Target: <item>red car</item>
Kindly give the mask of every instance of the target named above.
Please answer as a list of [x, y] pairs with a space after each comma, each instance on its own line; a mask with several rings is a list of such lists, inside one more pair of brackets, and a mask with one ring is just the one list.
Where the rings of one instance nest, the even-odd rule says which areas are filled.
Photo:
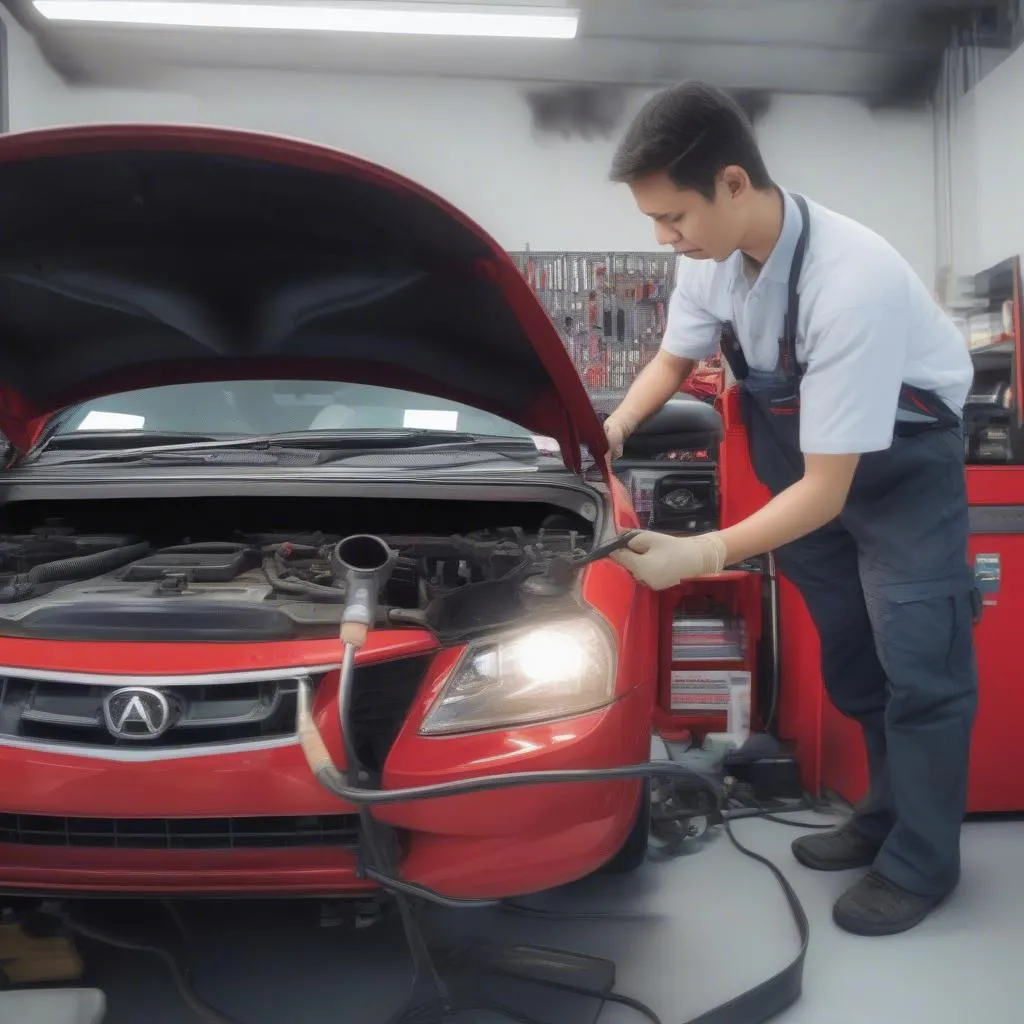
[[[365, 785], [390, 789], [511, 771], [622, 766], [648, 760], [658, 667], [658, 602], [612, 561], [587, 556], [637, 520], [625, 487], [608, 471], [602, 426], [552, 324], [511, 261], [482, 231], [437, 197], [382, 168], [322, 147], [267, 136], [193, 127], [97, 126], [0, 137], [0, 427], [7, 442], [0, 521], [0, 890], [12, 893], [361, 894], [377, 887], [359, 868], [360, 814], [317, 783], [298, 741], [299, 693], [312, 694], [312, 714], [335, 765], [357, 756]], [[649, 803], [642, 781], [521, 788], [381, 807], [371, 813], [392, 839], [399, 877], [452, 897], [499, 898], [555, 887], [602, 869], [636, 867], [646, 851]], [[331, 554], [345, 537], [378, 537], [397, 555], [353, 675], [350, 735], [343, 739], [338, 710], [340, 592]], [[680, 399], [635, 439], [641, 454], [705, 444], [719, 422], [710, 405]]]

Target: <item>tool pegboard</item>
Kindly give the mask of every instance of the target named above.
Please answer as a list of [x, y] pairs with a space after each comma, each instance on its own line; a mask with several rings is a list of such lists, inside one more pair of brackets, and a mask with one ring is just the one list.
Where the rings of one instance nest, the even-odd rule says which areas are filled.
[[[599, 252], [546, 252], [527, 250], [510, 253], [559, 332], [592, 400], [621, 398], [639, 372], [657, 352], [665, 332], [669, 300], [674, 286], [677, 258], [674, 254]], [[699, 393], [705, 389], [698, 372], [690, 390]]]

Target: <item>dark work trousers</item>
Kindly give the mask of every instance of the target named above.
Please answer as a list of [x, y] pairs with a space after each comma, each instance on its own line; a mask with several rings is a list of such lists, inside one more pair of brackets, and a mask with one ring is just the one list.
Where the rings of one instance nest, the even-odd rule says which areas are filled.
[[[899, 886], [924, 896], [949, 892], [959, 881], [961, 826], [966, 807], [969, 749], [977, 701], [977, 672], [973, 641], [976, 595], [967, 563], [968, 516], [961, 427], [944, 425], [909, 436], [896, 436], [889, 450], [862, 455], [844, 511], [837, 520], [776, 552], [777, 567], [800, 591], [820, 635], [824, 685], [834, 706], [862, 726], [868, 755], [870, 792], [853, 817], [857, 830], [884, 843], [874, 868]], [[740, 385], [753, 467], [760, 481], [775, 495], [803, 477], [803, 460], [799, 443], [799, 383], [781, 373], [752, 372]]]

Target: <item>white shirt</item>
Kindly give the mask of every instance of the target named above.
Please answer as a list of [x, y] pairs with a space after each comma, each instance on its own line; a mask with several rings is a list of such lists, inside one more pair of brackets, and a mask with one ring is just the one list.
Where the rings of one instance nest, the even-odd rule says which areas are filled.
[[[801, 382], [800, 446], [804, 453], [858, 454], [887, 449], [892, 443], [900, 387], [905, 383], [935, 392], [959, 415], [974, 376], [966, 339], [906, 261], [882, 237], [857, 222], [809, 201], [811, 229], [799, 285], [800, 300], [797, 330], [797, 360], [806, 369]], [[672, 355], [703, 359], [716, 352], [722, 323], [731, 320], [749, 366], [769, 372], [777, 367], [790, 268], [802, 221], [796, 202], [784, 190], [785, 210], [781, 237], [753, 283], [746, 277], [742, 253], [736, 252], [722, 263], [681, 258], [662, 347]]]

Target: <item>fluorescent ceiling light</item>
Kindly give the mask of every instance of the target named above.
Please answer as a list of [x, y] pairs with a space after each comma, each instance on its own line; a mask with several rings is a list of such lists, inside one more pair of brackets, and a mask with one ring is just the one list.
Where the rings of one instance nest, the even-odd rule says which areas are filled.
[[457, 36], [514, 37], [571, 39], [576, 36], [580, 12], [557, 7], [529, 7], [426, 3], [278, 4], [219, 2], [177, 2], [173, 0], [34, 0], [35, 9], [48, 20], [62, 21], [198, 28], [287, 30]]

